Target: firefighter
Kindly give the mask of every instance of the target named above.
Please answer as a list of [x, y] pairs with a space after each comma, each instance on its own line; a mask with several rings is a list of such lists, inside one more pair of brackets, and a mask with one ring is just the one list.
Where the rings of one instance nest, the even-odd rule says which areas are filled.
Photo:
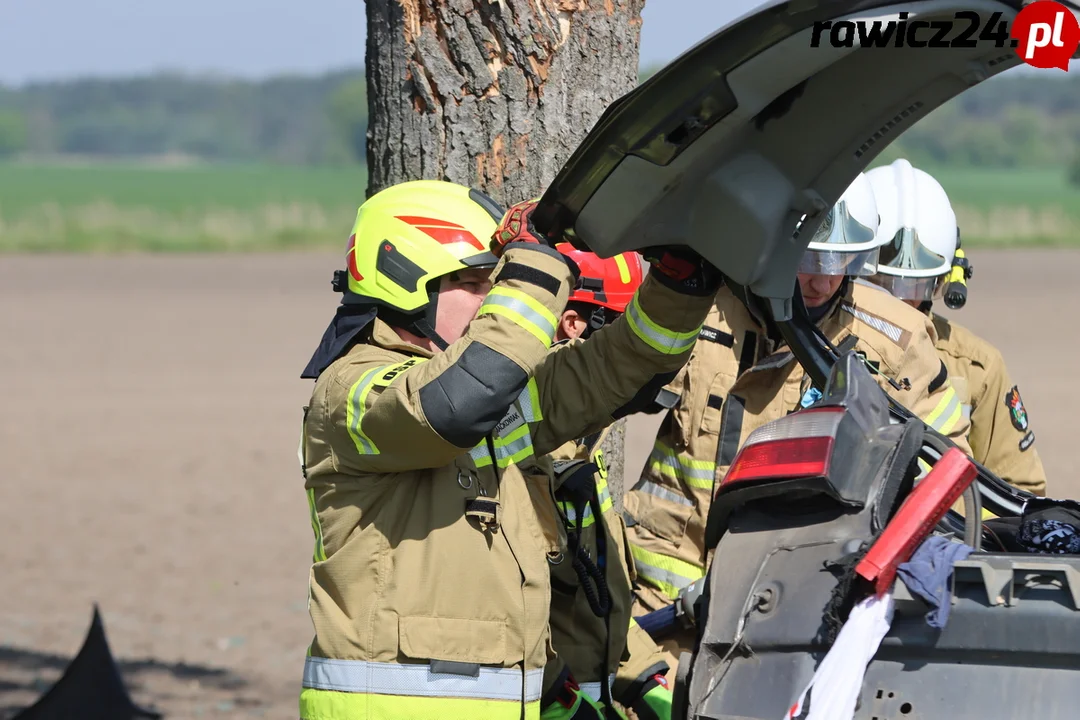
[[1006, 481], [1035, 495], [1046, 495], [1046, 475], [1034, 443], [1035, 436], [1017, 386], [1011, 379], [1001, 354], [994, 346], [964, 327], [932, 311], [934, 300], [944, 299], [945, 305], [958, 310], [966, 301], [966, 281], [970, 269], [959, 241], [960, 235], [956, 217], [944, 188], [929, 174], [913, 167], [907, 160], [899, 159], [890, 165], [876, 168], [866, 173], [875, 190], [881, 221], [879, 233], [883, 241], [877, 272], [870, 280], [930, 317], [937, 334], [936, 347], [948, 371], [970, 425], [968, 437], [974, 459]]
[[[607, 707], [615, 707], [612, 700], [632, 709], [640, 720], [670, 719], [671, 695], [664, 676], [669, 668], [658, 645], [631, 619], [632, 585], [635, 575], [627, 547], [623, 519], [615, 510], [607, 482], [607, 469], [601, 449], [608, 428], [587, 437], [568, 442], [551, 454], [555, 468], [555, 498], [566, 527], [569, 548], [567, 555], [549, 559], [552, 577], [551, 630], [554, 650], [566, 662], [583, 691]], [[581, 272], [560, 320], [555, 343], [563, 344], [586, 339], [622, 314], [642, 281], [642, 265], [637, 253], [626, 253], [605, 259], [563, 243], [556, 248], [571, 259]], [[601, 532], [595, 521], [597, 509], [603, 520]]]
[[[644, 626], [653, 626], [638, 616], [654, 611], [675, 621], [663, 629], [663, 643], [674, 669], [679, 651], [689, 651], [693, 643], [693, 604], [702, 587], [706, 569], [705, 528], [712, 497], [746, 436], [756, 428], [815, 402], [821, 395], [780, 338], [770, 338], [729, 288], [720, 289], [689, 363], [662, 395], [671, 411], [663, 421], [639, 482], [628, 492], [625, 501], [629, 539], [637, 573], [635, 615]], [[930, 320], [863, 279], [876, 271], [878, 214], [869, 180], [861, 173], [822, 222], [802, 259], [797, 282], [810, 317], [840, 351], [855, 350], [884, 389], [915, 414], [968, 451], [964, 438], [968, 427], [945, 369], [934, 349]]]
[[420, 181], [398, 184], [374, 195], [360, 207], [347, 250], [347, 270], [336, 272], [334, 286], [345, 297], [302, 376], [317, 379], [304, 418], [299, 451], [316, 542], [309, 580], [309, 612], [316, 632], [304, 666], [299, 715], [306, 720], [366, 719], [596, 718], [603, 710], [581, 691], [551, 647], [549, 628], [550, 574], [548, 559], [566, 550], [566, 536], [552, 500], [554, 468], [547, 455], [569, 439], [586, 436], [621, 418], [633, 397], [669, 381], [686, 361], [718, 283], [719, 272], [686, 249], [652, 250], [653, 267], [621, 318], [586, 341], [551, 350], [557, 323], [576, 276], [574, 264], [531, 227], [532, 202], [515, 205], [505, 214], [483, 194], [448, 182]]

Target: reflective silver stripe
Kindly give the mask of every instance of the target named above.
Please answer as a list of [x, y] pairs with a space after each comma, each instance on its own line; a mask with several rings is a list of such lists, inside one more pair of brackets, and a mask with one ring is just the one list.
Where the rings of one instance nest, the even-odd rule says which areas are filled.
[[473, 460], [475, 464], [479, 466], [492, 463], [485, 439], [476, 446], [468, 451], [468, 453]]
[[[496, 458], [500, 461], [505, 461], [521, 451], [532, 448], [531, 434], [526, 431], [524, 435], [509, 443], [500, 446], [498, 437], [494, 442]], [[485, 466], [491, 464], [490, 454], [485, 439], [467, 452], [478, 467]], [[500, 466], [505, 465], [501, 462]]]
[[523, 436], [507, 444], [499, 446], [497, 443], [495, 448], [496, 454], [499, 459], [503, 459], [508, 458], [524, 449], [531, 447], [531, 435], [527, 432]]
[[672, 571], [659, 568], [642, 560], [636, 552], [634, 558], [635, 567], [639, 575], [658, 584], [664, 584], [672, 586], [680, 590], [699, 579], [701, 577], [691, 578], [680, 575]]
[[843, 309], [888, 337], [895, 342], [899, 343], [903, 333], [902, 329], [879, 318], [870, 315], [853, 306], [846, 304], [842, 305]]
[[[430, 665], [385, 663], [308, 657], [305, 662], [302, 687], [314, 689], [346, 692], [423, 697], [450, 697], [514, 701], [522, 698], [522, 671], [511, 668], [479, 667], [479, 677], [430, 672]], [[538, 669], [525, 672], [525, 702], [540, 700], [543, 681], [543, 669]]]
[[554, 338], [556, 329], [549, 319], [538, 313], [527, 304], [521, 300], [504, 295], [489, 293], [484, 300], [483, 306], [500, 306], [516, 313], [535, 325], [537, 329], [546, 334], [549, 339]]
[[962, 413], [964, 418], [970, 421], [972, 406], [967, 404], [962, 405]]
[[349, 429], [354, 440], [358, 443], [361, 454], [378, 454], [373, 442], [362, 432], [361, 423], [365, 408], [366, 395], [365, 391], [375, 378], [378, 372], [389, 366], [380, 366], [367, 371], [350, 391], [349, 400], [352, 411], [352, 421]]
[[649, 459], [653, 462], [667, 467], [678, 477], [700, 480], [713, 481], [715, 474], [715, 467], [709, 468], [701, 468], [689, 467], [684, 463], [679, 462], [677, 456], [670, 454], [659, 448], [654, 447]]
[[[601, 700], [601, 695], [602, 689], [601, 684], [598, 680], [597, 682], [588, 682], [579, 684], [580, 690], [586, 693], [594, 700], [598, 702]], [[609, 691], [615, 682], [615, 674], [611, 674], [608, 679], [608, 683]]]
[[632, 330], [655, 349], [665, 353], [674, 355], [684, 352], [696, 343], [700, 329], [689, 333], [678, 333], [664, 329], [660, 329], [651, 321], [640, 307], [638, 303], [637, 294], [627, 306], [625, 312]]
[[950, 398], [947, 406], [935, 419], [931, 426], [934, 430], [944, 432], [943, 429], [956, 412], [960, 402], [959, 395], [954, 392], [950, 387]]
[[[577, 514], [575, 509], [570, 502], [562, 504], [568, 524], [576, 524], [577, 520]], [[583, 512], [582, 519], [583, 524], [586, 524], [586, 521], [591, 520], [593, 516], [592, 510], [590, 505], [586, 505]]]
[[[533, 423], [542, 420], [542, 415], [539, 407], [538, 394], [538, 389], [534, 378], [530, 378], [526, 386], [518, 396], [517, 403], [521, 411], [523, 419], [527, 422]], [[535, 405], [534, 398], [536, 399]]]
[[684, 506], [689, 507], [693, 506], [692, 500], [659, 485], [643, 477], [633, 486], [632, 491], [639, 491], [664, 500]]
[[611, 498], [606, 482], [604, 485], [598, 488], [598, 498], [600, 506], [602, 509], [605, 502]]

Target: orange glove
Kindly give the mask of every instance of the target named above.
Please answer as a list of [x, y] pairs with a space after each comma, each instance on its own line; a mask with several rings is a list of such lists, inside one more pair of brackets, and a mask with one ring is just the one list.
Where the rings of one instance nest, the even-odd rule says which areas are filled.
[[532, 222], [532, 214], [536, 207], [540, 198], [536, 198], [529, 201], [521, 202], [511, 206], [505, 214], [492, 236], [490, 247], [491, 252], [500, 258], [507, 244], [515, 242], [535, 243], [555, 247], [556, 242], [537, 231]]

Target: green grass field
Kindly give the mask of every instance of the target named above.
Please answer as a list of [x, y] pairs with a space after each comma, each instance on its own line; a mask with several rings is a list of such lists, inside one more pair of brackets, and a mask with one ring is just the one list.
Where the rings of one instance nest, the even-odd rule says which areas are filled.
[[0, 251], [196, 251], [242, 249], [273, 250], [312, 247], [343, 247], [359, 204], [363, 201], [367, 183], [366, 171], [361, 167], [321, 168], [256, 166], [202, 166], [179, 168], [104, 166], [79, 167], [0, 165]]
[[[79, 167], [0, 165], [0, 252], [72, 251], [77, 252], [252, 250], [270, 250], [342, 247], [367, 186], [366, 172], [362, 167], [318, 168], [257, 166], [129, 167], [115, 165]], [[1067, 185], [1064, 170], [971, 170], [926, 168], [939, 178], [952, 198], [966, 245], [1080, 245], [1080, 189]]]

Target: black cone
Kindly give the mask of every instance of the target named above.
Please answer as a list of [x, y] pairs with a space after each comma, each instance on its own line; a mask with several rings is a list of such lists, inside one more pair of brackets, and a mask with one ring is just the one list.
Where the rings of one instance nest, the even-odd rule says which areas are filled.
[[16, 716], [13, 720], [134, 720], [144, 718], [162, 718], [161, 714], [140, 709], [130, 699], [115, 661], [108, 646], [102, 621], [96, 604], [92, 623], [82, 648], [53, 687], [48, 690], [36, 703]]

